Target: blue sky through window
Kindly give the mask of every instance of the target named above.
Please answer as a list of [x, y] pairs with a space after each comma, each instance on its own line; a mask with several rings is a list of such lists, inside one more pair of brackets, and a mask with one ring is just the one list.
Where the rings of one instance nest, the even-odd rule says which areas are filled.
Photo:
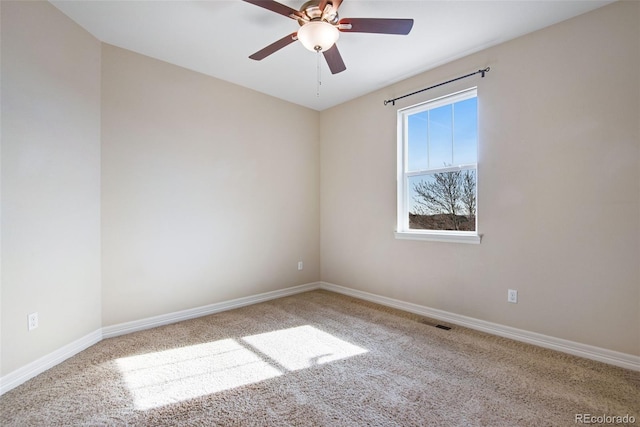
[[422, 170], [477, 163], [477, 98], [475, 97], [429, 110], [416, 113], [408, 116], [408, 171]]
[[477, 98], [473, 98], [454, 103], [455, 115], [453, 146], [453, 164], [456, 165], [473, 163], [477, 163], [477, 136], [478, 132], [477, 105]]
[[452, 105], [446, 105], [428, 111], [429, 120], [428, 123], [428, 138], [427, 142], [428, 160], [429, 169], [443, 167], [452, 165], [453, 161], [453, 119], [452, 115], [453, 111]]

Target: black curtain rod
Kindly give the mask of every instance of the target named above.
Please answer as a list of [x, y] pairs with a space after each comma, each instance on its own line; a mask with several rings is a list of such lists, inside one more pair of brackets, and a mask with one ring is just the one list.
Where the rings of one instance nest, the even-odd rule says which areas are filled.
[[486, 67], [485, 69], [482, 69], [457, 78], [452, 79], [420, 90], [389, 100], [385, 100], [384, 103], [385, 106], [390, 103], [395, 106], [395, 101], [426, 91], [437, 87], [457, 81], [477, 74], [481, 74], [481, 77], [484, 78], [486, 73], [490, 71], [490, 67]]

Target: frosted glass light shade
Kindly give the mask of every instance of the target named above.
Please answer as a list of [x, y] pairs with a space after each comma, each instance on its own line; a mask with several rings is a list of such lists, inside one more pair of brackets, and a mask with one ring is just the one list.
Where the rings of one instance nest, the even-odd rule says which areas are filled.
[[314, 52], [318, 51], [322, 52], [327, 50], [333, 46], [338, 39], [339, 35], [338, 29], [329, 23], [321, 21], [312, 21], [303, 25], [297, 32], [297, 36], [305, 48]]

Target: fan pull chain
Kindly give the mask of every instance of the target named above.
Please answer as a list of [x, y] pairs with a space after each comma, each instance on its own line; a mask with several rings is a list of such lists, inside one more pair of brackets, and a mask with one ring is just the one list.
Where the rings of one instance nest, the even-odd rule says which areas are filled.
[[320, 96], [320, 87], [322, 83], [321, 82], [321, 51], [317, 49], [317, 55], [316, 53], [317, 61], [317, 94], [316, 94], [319, 99]]

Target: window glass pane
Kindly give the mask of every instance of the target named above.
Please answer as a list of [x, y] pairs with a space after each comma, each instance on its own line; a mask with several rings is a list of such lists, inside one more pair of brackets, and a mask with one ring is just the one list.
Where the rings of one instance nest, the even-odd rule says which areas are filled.
[[407, 145], [408, 155], [408, 161], [407, 170], [411, 171], [427, 169], [428, 165], [427, 152], [427, 135], [428, 111], [413, 114], [408, 116], [408, 141]]
[[452, 165], [452, 105], [446, 105], [441, 107], [429, 110], [429, 168], [439, 168]]
[[478, 132], [477, 125], [477, 97], [454, 103], [454, 138], [453, 157], [454, 165], [477, 163], [477, 136]]
[[[398, 183], [398, 208], [397, 229], [400, 233], [415, 230], [443, 231], [442, 235], [452, 235], [444, 232], [453, 231], [460, 231], [462, 236], [476, 232], [476, 198], [478, 126], [478, 106], [476, 91], [473, 87], [469, 91], [458, 92], [449, 97], [443, 97], [399, 111], [398, 117], [404, 130], [398, 142], [402, 158], [398, 159], [399, 172], [404, 171]], [[415, 233], [416, 237], [422, 233]]]
[[476, 170], [460, 170], [456, 171], [421, 175], [408, 178], [407, 199], [407, 213], [409, 217], [409, 229], [475, 231], [476, 227]]

